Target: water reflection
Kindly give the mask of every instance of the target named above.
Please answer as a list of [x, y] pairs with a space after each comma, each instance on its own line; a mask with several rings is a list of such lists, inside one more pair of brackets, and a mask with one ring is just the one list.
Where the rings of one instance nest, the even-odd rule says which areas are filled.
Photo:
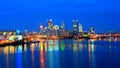
[[31, 51], [32, 55], [31, 59], [32, 57], [32, 68], [34, 68], [34, 50], [35, 44], [33, 42], [30, 46]]
[[89, 62], [91, 68], [96, 68], [95, 53], [94, 54], [95, 50], [94, 40], [89, 40], [88, 43], [88, 54], [89, 60], [90, 64]]
[[43, 42], [40, 42], [40, 62], [41, 68], [45, 68], [45, 61], [43, 48]]
[[73, 46], [73, 50], [76, 51], [78, 51], [78, 46], [77, 48], [78, 44], [74, 44]]
[[47, 42], [44, 42], [45, 50], [46, 52], [47, 50]]
[[16, 62], [17, 68], [22, 68], [22, 53], [21, 55], [22, 50], [22, 46], [18, 46], [18, 48], [16, 50]]
[[57, 39], [55, 42], [55, 61], [58, 61], [56, 62], [58, 63], [55, 62], [55, 68], [60, 68], [60, 64], [59, 55], [59, 43]]
[[8, 47], [5, 47], [5, 50], [3, 50], [7, 52], [5, 52], [6, 54], [6, 60], [7, 68], [9, 68], [9, 58], [8, 51]]
[[59, 52], [59, 44], [58, 40], [55, 40], [54, 43], [56, 53], [58, 50]]
[[16, 49], [16, 53], [22, 53], [23, 48], [22, 45], [17, 46], [19, 47], [15, 47], [18, 49]]
[[27, 51], [27, 44], [25, 44], [24, 47], [24, 51]]
[[79, 58], [78, 53], [78, 44], [74, 43], [73, 48], [74, 53], [73, 51], [74, 58], [74, 62], [76, 62], [74, 66], [76, 68], [80, 67], [79, 66], [79, 65], [78, 56]]
[[64, 41], [61, 41], [60, 46], [60, 48], [63, 52], [65, 49], [65, 45]]
[[[41, 41], [38, 43], [27, 44], [23, 45], [13, 46], [0, 47], [0, 68], [11, 68], [9, 67], [16, 68], [37, 68], [71, 68], [99, 68], [96, 66], [100, 66], [100, 64], [96, 62], [101, 62], [102, 65], [101, 59], [107, 59], [107, 60], [104, 61], [107, 63], [110, 63], [107, 61], [108, 59], [112, 62], [114, 61], [115, 62], [119, 60], [120, 61], [119, 59], [113, 58], [115, 57], [119, 58], [120, 50], [120, 46], [118, 46], [119, 43], [116, 44], [116, 42], [102, 42], [102, 43], [98, 41], [91, 40], [87, 41], [67, 40], [44, 40], [46, 41]], [[100, 45], [103, 43], [104, 43], [104, 45]], [[103, 56], [106, 55], [107, 53], [107, 56]], [[99, 52], [100, 56], [98, 54]], [[100, 57], [102, 56], [103, 58]], [[4, 61], [3, 63], [1, 62]], [[98, 59], [99, 57], [100, 59]], [[13, 62], [14, 61], [16, 62]]]
[[82, 51], [83, 49], [83, 45], [81, 44], [79, 44], [79, 50]]

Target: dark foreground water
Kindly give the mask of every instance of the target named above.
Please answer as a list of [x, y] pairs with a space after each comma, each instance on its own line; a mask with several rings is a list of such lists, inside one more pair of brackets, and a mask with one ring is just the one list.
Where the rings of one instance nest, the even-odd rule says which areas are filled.
[[120, 68], [120, 42], [115, 42], [99, 41], [95, 41], [91, 40], [87, 41], [73, 40], [54, 40], [56, 41], [48, 40], [50, 41], [45, 41], [38, 43], [23, 45], [16, 46], [12, 46], [0, 47], [0, 68]]

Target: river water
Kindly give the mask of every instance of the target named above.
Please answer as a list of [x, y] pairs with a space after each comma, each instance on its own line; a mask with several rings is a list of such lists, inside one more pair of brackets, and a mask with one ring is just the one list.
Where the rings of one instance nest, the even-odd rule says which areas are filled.
[[27, 44], [23, 45], [13, 46], [0, 47], [0, 68], [120, 68], [120, 42], [114, 41], [113, 42], [107, 41], [102, 41], [88, 40], [84, 41], [80, 40], [45, 40], [47, 41], [43, 40], [45, 41], [40, 41], [40, 43]]

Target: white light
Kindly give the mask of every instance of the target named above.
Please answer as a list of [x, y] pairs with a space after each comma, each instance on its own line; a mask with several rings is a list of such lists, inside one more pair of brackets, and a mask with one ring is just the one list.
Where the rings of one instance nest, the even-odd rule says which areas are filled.
[[41, 24], [40, 28], [42, 29], [43, 27]]

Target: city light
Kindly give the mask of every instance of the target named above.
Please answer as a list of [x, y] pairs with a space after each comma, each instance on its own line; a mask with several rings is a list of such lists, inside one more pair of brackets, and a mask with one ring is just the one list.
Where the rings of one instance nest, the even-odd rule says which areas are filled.
[[120, 0], [0, 0], [0, 68], [120, 68]]

